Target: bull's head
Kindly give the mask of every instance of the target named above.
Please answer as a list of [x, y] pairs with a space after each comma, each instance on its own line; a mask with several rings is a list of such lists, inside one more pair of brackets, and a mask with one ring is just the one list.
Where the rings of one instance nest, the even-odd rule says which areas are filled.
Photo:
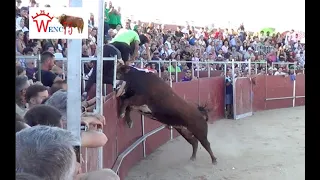
[[130, 70], [130, 66], [125, 65], [121, 65], [117, 67], [117, 71], [116, 78], [118, 80], [124, 80], [125, 73], [126, 75]]
[[62, 20], [66, 18], [67, 15], [65, 14], [63, 14], [59, 16], [54, 17], [61, 23]]

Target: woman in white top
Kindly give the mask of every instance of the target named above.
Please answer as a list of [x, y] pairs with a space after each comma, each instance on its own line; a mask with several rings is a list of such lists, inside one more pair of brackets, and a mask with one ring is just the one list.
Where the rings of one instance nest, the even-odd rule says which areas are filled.
[[199, 68], [199, 64], [200, 58], [199, 57], [199, 53], [195, 52], [193, 55], [192, 60], [194, 67], [194, 69], [198, 69]]
[[223, 52], [223, 53], [227, 53], [228, 51], [229, 46], [229, 42], [226, 40], [225, 39], [224, 44], [221, 48]]
[[214, 41], [211, 41], [207, 48], [206, 47], [206, 51], [208, 54], [213, 51], [210, 50], [213, 48], [214, 48], [214, 43], [215, 45]]

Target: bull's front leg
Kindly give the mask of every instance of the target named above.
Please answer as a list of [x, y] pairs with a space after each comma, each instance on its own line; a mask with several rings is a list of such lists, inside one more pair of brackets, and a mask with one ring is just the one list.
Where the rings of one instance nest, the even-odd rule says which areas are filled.
[[129, 105], [126, 109], [125, 114], [125, 119], [126, 123], [130, 129], [131, 128], [133, 127], [133, 121], [132, 121], [130, 116], [131, 108]]
[[129, 104], [129, 99], [127, 99], [120, 97], [120, 103], [119, 114], [119, 118], [121, 119], [125, 117], [126, 124], [127, 124], [129, 128], [132, 128], [133, 126], [133, 122], [130, 117], [131, 108]]
[[130, 100], [126, 99], [120, 97], [120, 101], [119, 114], [119, 118], [121, 118], [121, 119], [125, 117], [127, 107], [129, 107], [129, 101]]

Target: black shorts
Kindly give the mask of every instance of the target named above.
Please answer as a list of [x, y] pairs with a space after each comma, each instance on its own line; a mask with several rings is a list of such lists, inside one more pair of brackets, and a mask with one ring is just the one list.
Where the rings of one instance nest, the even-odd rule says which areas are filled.
[[112, 44], [114, 46], [121, 52], [122, 60], [125, 62], [129, 60], [130, 55], [133, 55], [134, 50], [133, 52], [131, 48], [127, 43], [121, 42], [112, 42], [114, 43], [109, 43]]

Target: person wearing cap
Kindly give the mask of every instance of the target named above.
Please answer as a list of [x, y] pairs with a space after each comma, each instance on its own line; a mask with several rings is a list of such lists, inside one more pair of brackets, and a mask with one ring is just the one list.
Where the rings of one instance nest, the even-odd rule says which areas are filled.
[[255, 57], [254, 53], [252, 52], [254, 52], [252, 48], [253, 47], [249, 47], [247, 51], [244, 55], [244, 59], [247, 60], [252, 59], [250, 58]]
[[220, 53], [217, 57], [218, 62], [219, 61], [223, 61], [224, 59], [222, 55]]

